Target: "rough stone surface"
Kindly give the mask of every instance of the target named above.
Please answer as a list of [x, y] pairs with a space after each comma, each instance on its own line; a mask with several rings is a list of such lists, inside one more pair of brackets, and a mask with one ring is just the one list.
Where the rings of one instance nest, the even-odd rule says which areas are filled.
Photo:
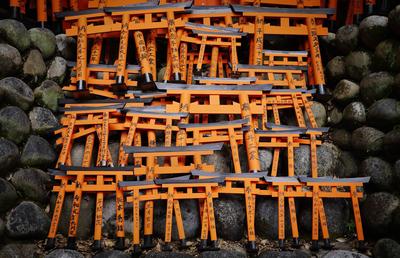
[[3, 220], [0, 218], [0, 238], [2, 238], [4, 234], [5, 229], [5, 225]]
[[352, 136], [352, 144], [353, 148], [358, 154], [365, 155], [372, 155], [380, 153], [383, 149], [383, 141], [384, 133], [374, 128], [365, 126], [357, 129], [353, 131]]
[[47, 70], [46, 65], [40, 52], [41, 51], [35, 50], [37, 49], [32, 49], [29, 53], [27, 58], [23, 66], [23, 70], [24, 76], [25, 77], [32, 80], [33, 82], [37, 82], [38, 80], [46, 75]]
[[342, 151], [340, 156], [339, 159], [338, 165], [335, 170], [335, 174], [337, 177], [344, 178], [357, 177], [358, 173], [358, 161], [350, 151]]
[[[196, 237], [198, 232], [200, 229], [200, 223], [198, 206], [198, 202], [194, 200], [181, 200], [180, 204], [185, 234], [187, 238], [192, 238]], [[160, 207], [155, 207], [154, 213], [156, 218], [159, 218], [154, 221], [154, 232], [157, 236], [164, 237], [165, 235], [165, 220], [166, 202], [161, 202], [156, 204]], [[177, 225], [176, 227], [175, 214], [173, 218], [172, 235], [172, 239], [178, 240]]]
[[366, 234], [370, 234], [370, 237], [377, 236], [386, 235], [390, 228], [392, 222], [392, 218], [393, 212], [400, 206], [400, 201], [398, 197], [389, 193], [385, 192], [378, 192], [367, 195], [366, 200], [362, 203], [361, 210], [361, 214], [363, 214], [363, 225], [365, 225], [366, 230]]
[[30, 40], [32, 45], [38, 49], [39, 49], [42, 54], [44, 59], [47, 59], [51, 57], [55, 54], [57, 46], [56, 45], [56, 40], [55, 36], [52, 31], [49, 30], [45, 28], [33, 28], [28, 31], [29, 33]]
[[247, 257], [245, 253], [237, 252], [239, 251], [229, 250], [222, 250], [222, 249], [218, 251], [209, 251], [203, 252], [199, 254], [198, 258], [245, 258]]
[[376, 243], [372, 251], [373, 255], [377, 258], [399, 258], [400, 256], [400, 244], [398, 243], [394, 240], [386, 238], [382, 238], [384, 239], [381, 239], [377, 242]]
[[387, 162], [377, 157], [369, 157], [363, 161], [360, 165], [360, 175], [365, 176], [370, 176], [371, 178], [368, 186], [382, 191], [389, 190], [392, 188], [393, 178], [393, 173], [391, 165]]
[[116, 250], [111, 250], [107, 251], [104, 251], [93, 256], [93, 258], [130, 258], [131, 256], [124, 252]]
[[271, 149], [259, 149], [260, 168], [261, 171], [267, 171], [270, 169], [272, 162], [273, 157], [273, 153]]
[[345, 25], [338, 29], [336, 35], [335, 42], [336, 40], [335, 45], [340, 52], [345, 55], [346, 55], [352, 51], [356, 48], [358, 44], [358, 40], [359, 30], [357, 26], [358, 25]]
[[153, 251], [148, 253], [143, 257], [146, 258], [193, 258], [194, 256], [185, 253], [171, 252], [161, 252], [157, 251], [153, 252]]
[[13, 106], [8, 106], [0, 110], [0, 136], [1, 136], [18, 144], [24, 141], [28, 136], [30, 132], [30, 122], [28, 116], [24, 112], [24, 111], [17, 107]]
[[341, 110], [336, 107], [331, 108], [333, 109], [328, 110], [327, 115], [327, 124], [332, 125], [337, 125], [341, 122], [343, 118], [343, 114]]
[[400, 160], [397, 160], [394, 164], [394, 176], [395, 182], [396, 184], [400, 184]]
[[84, 256], [77, 251], [65, 249], [58, 249], [54, 250], [45, 256], [45, 258], [84, 258]]
[[[348, 228], [347, 226], [350, 221], [350, 208], [348, 204], [345, 200], [341, 199], [329, 199], [327, 198], [323, 200], [326, 217], [330, 235], [331, 238], [341, 237], [348, 233]], [[311, 201], [300, 210], [298, 218], [300, 227], [300, 230], [303, 230], [309, 233], [311, 232], [312, 228], [312, 219], [311, 221], [312, 214]]]
[[0, 20], [0, 36], [7, 42], [22, 52], [29, 48], [30, 46], [30, 40], [28, 32], [24, 25], [20, 22], [17, 21], [13, 19], [2, 19], [4, 20]]
[[7, 216], [6, 223], [7, 233], [11, 238], [20, 239], [42, 239], [46, 237], [50, 226], [50, 219], [46, 213], [38, 206], [32, 202], [24, 201], [14, 208], [10, 212]]
[[49, 175], [41, 170], [32, 168], [28, 168], [24, 169], [20, 169], [14, 173], [11, 179], [11, 182], [19, 193], [26, 199], [41, 203], [47, 203], [48, 199], [48, 191], [50, 184], [51, 180]]
[[369, 257], [365, 255], [360, 253], [344, 250], [332, 250], [334, 251], [330, 251], [322, 256], [321, 258], [367, 258]]
[[400, 42], [396, 40], [392, 39], [388, 39], [379, 43], [375, 50], [374, 54], [374, 58], [373, 65], [375, 70], [380, 71], [397, 71], [399, 68], [397, 62], [397, 54], [399, 50], [400, 46]]
[[[278, 236], [278, 205], [277, 200], [273, 198], [269, 198], [265, 197], [266, 198], [258, 198], [256, 201], [255, 229], [257, 235], [263, 238], [272, 239], [276, 239]], [[285, 232], [286, 236], [291, 234], [291, 229], [289, 216], [285, 216]], [[285, 214], [289, 214], [289, 210], [287, 204], [285, 207]], [[240, 227], [244, 228], [246, 227], [245, 220], [242, 225], [240, 222]]]
[[241, 239], [244, 235], [246, 225], [245, 222], [245, 215], [244, 200], [240, 198], [230, 197], [232, 196], [222, 197], [222, 196], [214, 201], [215, 217], [218, 236], [224, 239], [237, 241]]
[[37, 252], [37, 247], [35, 244], [11, 243], [4, 246], [0, 249], [0, 257], [9, 258], [38, 258], [40, 257], [38, 253]]
[[345, 58], [342, 56], [336, 56], [329, 61], [326, 66], [326, 75], [328, 79], [328, 81], [334, 83], [339, 81], [345, 78], [346, 77], [345, 62]]
[[343, 111], [343, 122], [348, 128], [352, 129], [357, 128], [365, 124], [366, 122], [366, 112], [363, 103], [359, 102], [352, 102], [345, 107]]
[[[77, 230], [77, 239], [88, 239], [93, 236], [92, 230], [94, 226], [95, 203], [96, 197], [95, 195], [82, 194], [80, 214], [79, 217], [79, 226]], [[59, 225], [58, 232], [67, 237], [68, 232], [70, 215], [71, 215], [71, 210], [73, 199], [73, 195], [67, 195], [64, 201], [64, 205], [61, 213]], [[54, 208], [55, 203], [57, 196], [56, 194], [52, 194], [50, 201], [50, 205], [51, 209], [50, 215], [52, 215]]]
[[43, 135], [47, 135], [53, 132], [53, 130], [57, 128], [59, 124], [57, 119], [50, 110], [45, 108], [39, 107], [34, 107], [32, 111], [29, 114], [29, 118], [31, 122], [32, 129], [36, 134]]
[[352, 79], [358, 82], [359, 81], [365, 76], [370, 73], [371, 63], [372, 61], [371, 54], [367, 52], [363, 51], [355, 51], [348, 54], [345, 58], [345, 63], [347, 76]]
[[9, 182], [2, 178], [0, 178], [0, 204], [1, 202], [0, 209], [0, 214], [2, 214], [9, 210], [10, 208], [14, 206], [16, 201], [18, 198], [17, 194], [15, 189]]
[[283, 251], [267, 250], [258, 255], [258, 258], [309, 258], [313, 257], [308, 253], [302, 250], [287, 251]]
[[50, 167], [56, 159], [56, 154], [54, 150], [50, 144], [46, 140], [39, 136], [31, 135], [28, 140], [24, 147], [21, 157], [21, 161], [23, 165], [27, 166], [36, 167]]
[[19, 163], [20, 156], [18, 148], [14, 143], [6, 139], [2, 138], [0, 138], [0, 176], [5, 176], [9, 174], [9, 173]]
[[[321, 146], [317, 147], [317, 151], [318, 167], [319, 176], [329, 176], [333, 175], [336, 167], [337, 167], [340, 154], [340, 149], [335, 146], [335, 145], [331, 143], [325, 142]], [[295, 175], [306, 175], [311, 176], [310, 150], [309, 146], [305, 145], [300, 145], [300, 147], [296, 148], [294, 152], [295, 170]]]
[[359, 94], [360, 89], [359, 85], [351, 81], [343, 79], [336, 86], [333, 92], [333, 97], [335, 101], [341, 104], [346, 104], [351, 102], [357, 98]]
[[29, 110], [32, 105], [34, 101], [34, 95], [31, 89], [26, 83], [19, 79], [14, 77], [8, 77], [0, 80], [0, 92], [2, 92], [4, 100], [6, 103], [17, 106], [24, 110]]
[[377, 101], [368, 109], [367, 116], [368, 125], [369, 124], [375, 127], [384, 129], [388, 129], [400, 122], [400, 103], [394, 99], [382, 99]]
[[351, 149], [351, 132], [345, 129], [339, 128], [335, 128], [331, 130], [330, 137], [335, 145], [336, 145], [342, 149], [349, 150], [347, 149]]
[[62, 55], [61, 56], [67, 60], [75, 60], [76, 58], [76, 41], [74, 38], [66, 36], [66, 34], [59, 34], [55, 36], [56, 38], [56, 43], [58, 52]]
[[389, 159], [394, 160], [400, 158], [400, 154], [398, 150], [398, 148], [400, 145], [400, 129], [399, 127], [395, 127], [394, 129], [385, 134], [383, 141], [384, 143], [384, 150], [386, 155]]
[[47, 80], [42, 83], [40, 87], [37, 87], [34, 91], [35, 101], [40, 105], [49, 109], [55, 113], [58, 109], [58, 100], [64, 98], [64, 94], [62, 90], [55, 81]]
[[360, 84], [360, 96], [363, 102], [368, 106], [372, 105], [376, 101], [386, 97], [390, 95], [392, 91], [392, 89], [394, 82], [394, 78], [389, 73], [385, 72], [379, 72], [377, 73], [372, 73], [363, 78]]
[[400, 25], [400, 5], [398, 5], [389, 13], [388, 18], [388, 23], [392, 33], [393, 33], [399, 37], [400, 37], [400, 33], [398, 29]]
[[393, 92], [399, 100], [400, 98], [400, 73], [398, 74], [394, 77]]
[[17, 49], [7, 44], [1, 44], [0, 42], [0, 63], [2, 64], [2, 68], [0, 71], [0, 78], [2, 78], [16, 74], [20, 69], [22, 65], [22, 59], [20, 54]]
[[381, 42], [385, 40], [389, 36], [388, 19], [387, 17], [383, 16], [376, 15], [372, 15], [363, 19], [359, 27], [359, 36], [363, 44], [372, 50]]
[[215, 171], [225, 173], [231, 171], [230, 166], [232, 162], [231, 156], [230, 149], [227, 145], [224, 145], [223, 149], [219, 151], [215, 151], [213, 155], [206, 156], [202, 158], [202, 161], [207, 164], [211, 164], [215, 166]]
[[51, 63], [49, 68], [47, 72], [47, 79], [53, 80], [54, 81], [60, 84], [64, 81], [66, 75], [67, 69], [67, 62], [64, 58], [60, 57], [57, 56]]
[[[311, 103], [311, 109], [318, 127], [323, 127], [326, 123], [327, 116], [325, 106], [319, 102], [313, 101]], [[304, 111], [304, 115], [306, 123], [306, 124], [310, 126], [310, 122], [308, 117]]]

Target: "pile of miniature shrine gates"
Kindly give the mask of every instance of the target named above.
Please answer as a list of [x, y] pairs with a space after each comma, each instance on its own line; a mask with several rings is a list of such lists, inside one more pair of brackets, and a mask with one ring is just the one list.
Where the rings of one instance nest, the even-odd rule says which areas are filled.
[[[333, 14], [332, 9], [259, 7], [249, 6], [250, 0], [240, 5], [209, 7], [192, 6], [192, 2], [156, 4], [149, 3], [62, 13], [67, 35], [77, 37], [77, 61], [72, 66], [71, 84], [65, 87], [75, 98], [63, 102], [62, 128], [56, 132], [60, 152], [56, 170], [51, 171], [58, 183], [53, 189], [58, 194], [46, 247], [53, 248], [65, 194], [74, 194], [73, 205], [69, 223], [68, 248], [75, 248], [82, 193], [96, 194], [96, 207], [93, 249], [101, 249], [103, 195], [116, 194], [116, 248], [124, 249], [124, 202], [133, 203], [133, 251], [136, 255], [141, 249], [153, 247], [153, 205], [156, 200], [167, 201], [164, 250], [170, 250], [172, 223], [174, 217], [182, 247], [186, 246], [185, 233], [179, 201], [183, 199], [199, 199], [201, 223], [200, 250], [217, 250], [217, 238], [213, 202], [220, 194], [243, 195], [246, 209], [248, 242], [247, 251], [257, 252], [254, 221], [256, 196], [276, 198], [278, 203], [279, 248], [285, 247], [285, 216], [290, 216], [293, 244], [299, 246], [295, 199], [308, 197], [312, 203], [312, 248], [318, 249], [320, 226], [325, 249], [330, 247], [329, 235], [323, 203], [324, 198], [349, 198], [352, 202], [358, 241], [364, 240], [358, 200], [363, 196], [362, 187], [370, 178], [345, 178], [318, 177], [316, 146], [321, 145], [321, 136], [327, 129], [317, 127], [311, 108], [311, 95], [324, 97], [324, 77], [317, 36], [328, 34], [322, 20]], [[299, 44], [293, 51], [264, 50], [264, 35], [286, 35], [297, 36]], [[296, 177], [294, 169], [294, 149], [302, 145], [310, 145], [311, 177]], [[223, 144], [227, 144], [231, 151], [233, 171], [214, 172], [214, 164], [206, 164], [204, 158], [221, 149]], [[271, 171], [260, 171], [259, 149], [268, 148], [274, 150]], [[84, 141], [85, 145], [82, 164], [72, 167], [71, 148], [75, 143]], [[118, 162], [113, 162], [108, 145], [109, 135], [118, 135], [120, 142]], [[294, 113], [299, 126], [289, 126], [280, 124], [282, 111]], [[160, 65], [157, 60], [167, 60], [163, 82], [154, 82]], [[242, 143], [246, 148], [248, 165], [240, 164], [238, 148]], [[144, 221], [143, 242], [141, 246], [140, 217]], [[289, 206], [289, 214], [285, 214], [285, 198]], [[139, 210], [140, 202], [144, 203], [144, 215]], [[248, 61], [238, 53], [248, 53]]]

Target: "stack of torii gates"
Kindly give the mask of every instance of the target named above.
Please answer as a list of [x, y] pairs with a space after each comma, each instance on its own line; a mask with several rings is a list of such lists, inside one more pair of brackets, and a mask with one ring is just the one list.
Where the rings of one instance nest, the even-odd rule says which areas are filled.
[[[125, 202], [133, 204], [133, 255], [153, 246], [153, 209], [156, 200], [166, 200], [166, 222], [163, 249], [170, 250], [172, 221], [175, 216], [181, 248], [187, 247], [180, 203], [184, 199], [198, 199], [201, 222], [200, 251], [218, 249], [213, 200], [221, 194], [243, 194], [247, 221], [248, 252], [257, 252], [255, 220], [256, 197], [264, 198], [273, 197], [278, 201], [279, 248], [285, 248], [285, 207], [287, 198], [294, 247], [300, 246], [295, 200], [309, 198], [312, 203], [312, 249], [318, 250], [321, 230], [324, 248], [330, 248], [328, 227], [323, 202], [324, 198], [349, 198], [352, 203], [358, 241], [364, 240], [358, 200], [363, 196], [362, 187], [370, 178], [348, 178], [318, 177], [317, 147], [328, 128], [319, 128], [312, 113], [310, 100], [313, 94], [324, 98], [324, 76], [317, 37], [328, 33], [321, 21], [334, 13], [331, 9], [258, 7], [251, 6], [252, 1], [245, 1], [238, 5], [212, 7], [196, 6], [191, 2], [137, 4], [108, 8], [105, 0], [103, 8], [63, 13], [67, 36], [77, 37], [77, 62], [72, 64], [71, 84], [63, 88], [76, 97], [62, 102], [64, 115], [61, 121], [62, 127], [56, 132], [60, 153], [56, 169], [50, 170], [59, 184], [52, 189], [58, 194], [46, 247], [53, 248], [65, 196], [70, 193], [74, 195], [69, 224], [68, 248], [75, 248], [82, 194], [95, 194], [96, 205], [93, 249], [102, 249], [102, 213], [105, 194], [114, 194], [116, 198], [116, 249], [124, 249]], [[288, 35], [297, 37], [298, 48], [291, 51], [268, 50], [264, 48], [264, 38], [270, 35]], [[220, 150], [225, 143], [231, 150], [232, 171], [215, 172], [213, 164], [206, 164], [207, 157]], [[302, 145], [310, 146], [310, 175], [296, 176], [294, 165], [294, 149]], [[271, 171], [260, 171], [259, 149], [270, 148], [273, 152]], [[86, 143], [81, 164], [72, 164], [71, 148], [80, 141]], [[120, 138], [119, 157], [113, 157], [108, 145], [110, 136]], [[160, 67], [157, 63], [164, 55], [166, 62], [164, 77], [158, 82], [155, 78]], [[281, 125], [282, 115], [291, 113], [296, 117], [297, 125]], [[240, 164], [239, 145], [245, 146], [248, 163]], [[140, 208], [140, 202], [144, 203], [143, 215]], [[141, 233], [140, 217], [144, 225]], [[140, 240], [143, 234], [143, 245]]]

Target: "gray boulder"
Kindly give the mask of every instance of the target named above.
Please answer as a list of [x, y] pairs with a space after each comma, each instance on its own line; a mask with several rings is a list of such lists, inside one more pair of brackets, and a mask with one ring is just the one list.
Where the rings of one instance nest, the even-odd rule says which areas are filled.
[[348, 128], [352, 129], [357, 128], [365, 124], [366, 122], [366, 112], [363, 103], [359, 102], [352, 102], [345, 107], [343, 111], [343, 122]]
[[379, 258], [399, 258], [400, 256], [400, 244], [393, 240], [388, 238], [383, 238], [376, 242], [376, 243], [372, 251], [374, 257]]
[[398, 146], [400, 146], [400, 129], [399, 127], [395, 127], [394, 129], [385, 134], [383, 141], [384, 145], [384, 149], [386, 156], [390, 159], [396, 159], [400, 158], [400, 154], [398, 150]]
[[29, 118], [31, 122], [32, 129], [36, 134], [43, 135], [47, 135], [53, 132], [53, 130], [60, 126], [57, 119], [50, 110], [45, 108], [39, 107], [34, 107], [32, 111], [29, 114]]
[[[335, 169], [338, 165], [338, 161], [340, 156], [340, 149], [331, 143], [325, 142], [322, 145], [317, 147], [317, 151], [318, 169], [319, 176], [333, 176]], [[306, 175], [311, 176], [310, 146], [304, 145], [300, 145], [300, 147], [296, 148], [294, 152], [295, 174], [298, 175]]]
[[[329, 233], [331, 238], [341, 237], [349, 233], [347, 225], [350, 221], [350, 212], [348, 203], [342, 199], [330, 199], [326, 198], [323, 201]], [[301, 230], [308, 232], [312, 232], [312, 207], [311, 201], [301, 209], [298, 215], [299, 225]]]
[[57, 47], [56, 44], [56, 40], [55, 36], [51, 30], [44, 28], [33, 28], [28, 31], [31, 43], [34, 47], [40, 50], [44, 59], [47, 59], [55, 55]]
[[92, 257], [94, 258], [130, 258], [131, 256], [124, 252], [117, 250], [107, 250], [109, 251], [105, 251], [98, 253], [97, 254]]
[[335, 41], [335, 45], [340, 52], [344, 55], [348, 54], [356, 48], [358, 44], [359, 29], [358, 29], [357, 25], [347, 25], [340, 27], [337, 31]]
[[394, 179], [396, 184], [400, 184], [400, 160], [397, 160], [394, 164]]
[[398, 29], [400, 25], [400, 5], [398, 5], [389, 13], [388, 18], [388, 23], [392, 33], [393, 33], [399, 37], [400, 37], [400, 33]]
[[11, 45], [16, 48], [20, 51], [23, 52], [29, 48], [30, 46], [30, 41], [29, 34], [27, 30], [24, 25], [20, 22], [12, 19], [2, 19], [4, 20], [0, 20], [0, 33], [1, 37]]
[[146, 258], [192, 258], [195, 257], [189, 254], [176, 252], [166, 252], [152, 251], [148, 253], [143, 257]]
[[359, 27], [359, 35], [361, 40], [363, 44], [372, 50], [375, 49], [378, 44], [386, 39], [389, 35], [388, 18], [384, 16], [373, 15], [367, 17], [362, 20]]
[[[319, 102], [313, 101], [309, 104], [311, 104], [311, 109], [315, 119], [318, 126], [319, 127], [323, 127], [326, 123], [327, 116], [325, 106]], [[304, 115], [306, 123], [309, 126], [311, 126], [310, 123], [308, 116], [304, 111]]]
[[308, 252], [302, 250], [286, 251], [279, 251], [271, 250], [267, 250], [256, 256], [259, 258], [310, 258], [312, 257], [310, 253], [306, 253]]
[[11, 210], [6, 219], [6, 223], [7, 233], [9, 237], [17, 239], [42, 239], [46, 237], [50, 226], [50, 219], [46, 213], [38, 206], [34, 202], [23, 201], [17, 206]]
[[[0, 238], [2, 238], [4, 234], [5, 229], [5, 225], [3, 220], [0, 218]], [[1, 254], [1, 250], [0, 252]]]
[[327, 78], [329, 81], [334, 83], [339, 81], [345, 78], [346, 76], [345, 62], [345, 58], [342, 56], [337, 56], [333, 58], [327, 63], [327, 64], [325, 69]]
[[375, 50], [374, 55], [374, 60], [373, 64], [376, 71], [391, 71], [393, 72], [399, 70], [400, 67], [398, 67], [397, 60], [397, 54], [399, 50], [400, 46], [400, 42], [396, 40], [392, 39], [388, 39], [379, 43]]
[[34, 244], [27, 243], [27, 244], [16, 242], [18, 243], [11, 243], [4, 246], [0, 249], [0, 257], [17, 258], [39, 258], [40, 256], [38, 252], [38, 247]]
[[383, 191], [392, 189], [393, 181], [393, 173], [391, 165], [387, 162], [377, 157], [369, 157], [362, 162], [361, 161], [360, 168], [360, 175], [365, 176], [370, 176], [371, 178], [368, 186], [372, 187], [377, 190]]
[[363, 217], [363, 224], [367, 230], [367, 234], [371, 237], [386, 235], [390, 229], [392, 222], [393, 212], [400, 206], [400, 201], [398, 197], [389, 193], [385, 192], [378, 192], [367, 195], [366, 200], [362, 203], [361, 208], [361, 213]]
[[56, 37], [56, 41], [57, 49], [61, 56], [67, 60], [76, 60], [76, 41], [74, 38], [66, 36], [66, 34], [59, 34], [54, 37]]
[[334, 251], [330, 251], [322, 256], [320, 257], [323, 258], [367, 258], [369, 257], [363, 254], [346, 250], [332, 250]]
[[340, 178], [346, 178], [357, 177], [358, 175], [358, 161], [350, 151], [342, 151], [340, 156], [339, 159], [338, 165], [335, 170], [335, 175]]
[[[259, 149], [259, 156], [260, 166], [261, 170], [267, 170], [271, 167], [272, 161], [272, 150], [270, 149]], [[244, 145], [239, 145], [238, 147], [240, 166], [241, 164], [241, 171], [244, 172], [249, 172], [247, 155], [246, 149]], [[231, 165], [231, 170], [233, 173], [234, 169], [234, 168], [232, 163], [229, 159], [229, 161]], [[224, 172], [229, 172], [229, 170], [224, 170], [226, 171], [221, 171]]]
[[0, 135], [7, 139], [12, 141], [17, 144], [23, 142], [28, 136], [30, 132], [30, 122], [28, 116], [24, 112], [24, 111], [17, 107], [13, 106], [8, 106], [1, 109], [0, 112]]
[[368, 106], [372, 105], [376, 101], [386, 97], [390, 95], [392, 91], [392, 89], [394, 82], [394, 77], [389, 74], [390, 73], [384, 72], [380, 72], [376, 73], [372, 73], [363, 78], [360, 84], [360, 96], [363, 102]]
[[260, 171], [268, 171], [272, 165], [273, 153], [271, 149], [259, 149]]
[[370, 73], [371, 66], [372, 60], [371, 55], [369, 52], [363, 51], [354, 51], [350, 53], [345, 57], [345, 59], [346, 73], [349, 78], [354, 80], [358, 82], [359, 81], [364, 77]]
[[378, 128], [387, 129], [391, 128], [394, 125], [398, 124], [400, 121], [400, 103], [394, 99], [382, 99], [377, 101], [368, 109], [367, 116], [368, 125], [369, 124]]
[[219, 172], [224, 173], [231, 171], [230, 166], [232, 162], [230, 151], [230, 148], [226, 145], [224, 145], [223, 149], [219, 151], [215, 151], [213, 155], [206, 156], [202, 158], [202, 161], [207, 164], [211, 164], [215, 166], [215, 172]]
[[17, 49], [7, 44], [4, 44], [0, 43], [0, 63], [2, 64], [2, 68], [0, 71], [0, 78], [2, 78], [13, 75], [17, 74], [20, 69], [22, 65], [22, 59], [20, 54]]
[[342, 104], [347, 104], [351, 102], [357, 98], [359, 94], [360, 89], [359, 85], [351, 81], [344, 79], [343, 78], [336, 86], [333, 92], [333, 97], [336, 102]]
[[41, 137], [35, 135], [31, 135], [28, 140], [24, 147], [21, 157], [21, 163], [26, 166], [35, 167], [48, 167], [52, 165], [56, 158], [56, 154], [54, 150], [50, 144], [46, 140]]
[[[257, 198], [256, 202], [255, 227], [256, 234], [262, 238], [274, 239], [278, 238], [278, 203], [276, 198], [270, 198], [264, 197], [266, 198]], [[290, 220], [289, 216], [285, 216], [285, 233], [287, 236], [291, 235], [291, 227]], [[238, 223], [243, 229], [247, 228], [245, 220], [243, 223]], [[289, 209], [287, 205], [285, 207], [285, 214], [289, 214]]]
[[0, 138], [0, 176], [5, 176], [16, 167], [19, 163], [20, 156], [18, 148], [14, 143], [6, 139], [2, 138]]
[[341, 122], [343, 118], [343, 114], [341, 110], [339, 108], [335, 107], [329, 109], [327, 113], [327, 124], [330, 125], [337, 125]]
[[57, 56], [51, 63], [49, 68], [47, 72], [47, 79], [53, 80], [54, 81], [60, 84], [62, 84], [66, 76], [67, 68], [67, 62], [64, 58], [60, 57]]
[[394, 77], [393, 92], [399, 100], [400, 96], [400, 73], [398, 74]]
[[334, 144], [341, 148], [346, 150], [351, 149], [351, 132], [345, 129], [337, 128], [333, 128], [330, 133], [330, 137]]
[[0, 80], [0, 92], [2, 92], [5, 102], [9, 104], [17, 106], [26, 111], [30, 109], [34, 101], [34, 95], [31, 89], [26, 83], [19, 79], [14, 77], [8, 77]]
[[221, 196], [214, 201], [215, 216], [217, 232], [218, 237], [228, 240], [232, 240], [236, 241], [241, 239], [244, 235], [245, 227], [245, 216], [244, 200], [240, 198], [228, 196]]
[[40, 87], [38, 87], [34, 90], [34, 94], [37, 105], [38, 104], [49, 109], [55, 113], [58, 109], [58, 100], [64, 98], [64, 94], [62, 90], [55, 81], [47, 80], [42, 83]]
[[[183, 223], [185, 231], [185, 236], [190, 239], [196, 237], [201, 225], [200, 222], [200, 218], [199, 211], [198, 202], [194, 200], [181, 200], [180, 203], [181, 210]], [[155, 217], [154, 224], [154, 234], [164, 239], [165, 233], [166, 206], [166, 202], [155, 202], [154, 217]], [[178, 233], [175, 219], [175, 215], [173, 216], [172, 237], [173, 241], [178, 239]]]
[[12, 207], [14, 206], [18, 198], [17, 193], [15, 189], [9, 182], [2, 178], [0, 178], [0, 204], [1, 202], [0, 209], [0, 214], [2, 214], [7, 211]]
[[380, 153], [383, 149], [383, 141], [384, 133], [374, 128], [370, 127], [363, 126], [353, 131], [352, 136], [352, 144], [354, 151], [361, 155], [372, 155]]
[[66, 249], [57, 249], [55, 250], [54, 250], [45, 256], [45, 258], [84, 258], [84, 256], [80, 253], [78, 251]]
[[11, 182], [19, 193], [26, 199], [40, 203], [47, 203], [49, 194], [48, 190], [51, 182], [49, 175], [41, 170], [33, 168], [27, 168], [25, 169], [20, 169], [14, 173], [11, 179]]
[[[83, 194], [81, 200], [81, 207], [79, 217], [79, 226], [77, 229], [77, 239], [88, 239], [93, 236], [92, 230], [94, 223], [95, 206], [96, 196], [91, 194]], [[63, 209], [60, 216], [60, 220], [58, 228], [58, 232], [63, 235], [67, 237], [68, 232], [71, 209], [73, 201], [73, 195], [66, 195], [64, 201]], [[52, 194], [50, 200], [50, 216], [53, 213], [56, 200], [58, 194]]]
[[198, 258], [245, 258], [247, 257], [246, 253], [239, 252], [234, 250], [221, 250], [223, 249], [216, 251], [206, 251], [199, 254]]
[[24, 77], [31, 80], [35, 83], [39, 81], [39, 79], [40, 79], [46, 75], [47, 70], [46, 65], [40, 52], [41, 51], [35, 50], [37, 49], [32, 49], [29, 53], [27, 58], [23, 66], [23, 71]]

